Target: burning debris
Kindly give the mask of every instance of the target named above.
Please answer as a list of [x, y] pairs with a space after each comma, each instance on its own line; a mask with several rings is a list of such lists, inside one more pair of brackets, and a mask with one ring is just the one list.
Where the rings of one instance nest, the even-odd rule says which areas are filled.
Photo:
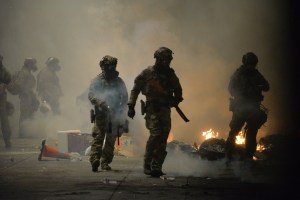
[[[181, 142], [177, 140], [174, 140], [174, 136], [171, 132], [168, 139], [167, 150], [172, 151], [176, 149], [178, 149], [187, 154], [198, 157], [200, 156], [201, 159], [205, 159], [210, 161], [214, 161], [220, 159], [225, 158], [225, 140], [221, 138], [219, 138], [219, 133], [214, 131], [210, 129], [207, 131], [202, 132], [202, 137], [204, 137], [204, 141], [199, 146], [195, 141], [194, 145], [185, 144], [184, 142]], [[242, 158], [244, 151], [245, 138], [245, 134], [241, 131], [236, 137], [236, 147], [235, 151], [236, 157], [238, 157]]]
[[287, 134], [272, 134], [274, 135], [269, 135], [260, 139], [257, 146], [257, 151], [255, 155], [258, 159], [264, 160], [283, 161], [288, 161], [289, 159], [294, 160], [299, 159], [300, 147], [300, 143], [299, 138], [297, 138], [291, 135]]
[[[225, 158], [225, 139], [221, 138], [219, 138], [219, 132], [214, 132], [211, 128], [210, 130], [203, 132], [202, 131], [202, 136], [206, 138], [205, 139], [199, 147], [197, 153], [199, 154], [202, 159], [206, 159], [210, 161], [212, 161], [220, 159]], [[241, 130], [236, 137], [235, 141], [236, 145], [234, 152], [235, 157], [239, 157], [239, 159], [243, 159], [245, 140], [245, 133]]]
[[[177, 149], [185, 153], [194, 157], [199, 157], [206, 160], [213, 161], [225, 158], [225, 139], [219, 137], [219, 133], [214, 131], [211, 129], [202, 133], [202, 137], [204, 137], [204, 141], [199, 145], [195, 142], [194, 145], [187, 144], [183, 142], [174, 139], [174, 135], [170, 133], [167, 146], [167, 151], [173, 151]], [[287, 160], [299, 155], [300, 153], [300, 142], [299, 138], [295, 138], [288, 134], [275, 134], [264, 137], [259, 140], [255, 154], [253, 158], [256, 160]], [[235, 158], [239, 160], [243, 160], [245, 151], [245, 133], [241, 130], [235, 139], [236, 147], [233, 154]]]
[[205, 138], [204, 142], [202, 142], [200, 146], [197, 147], [197, 153], [202, 159], [206, 159], [211, 161], [223, 158], [225, 157], [225, 140], [223, 139], [219, 139], [219, 133], [217, 132], [215, 132], [211, 129], [210, 129], [207, 131], [202, 132], [202, 136]]

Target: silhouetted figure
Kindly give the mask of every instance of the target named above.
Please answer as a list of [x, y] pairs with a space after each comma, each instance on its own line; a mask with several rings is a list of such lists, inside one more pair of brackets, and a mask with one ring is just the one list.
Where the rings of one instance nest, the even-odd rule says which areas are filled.
[[256, 68], [258, 61], [257, 56], [251, 52], [247, 52], [242, 58], [242, 64], [234, 73], [231, 77], [229, 84], [228, 89], [232, 98], [230, 98], [230, 110], [233, 114], [232, 119], [229, 125], [230, 129], [229, 135], [226, 141], [226, 154], [228, 159], [230, 160], [233, 158], [233, 154], [235, 147], [235, 139], [238, 134], [246, 122], [245, 131], [245, 159], [252, 161], [253, 156], [256, 150], [256, 144], [257, 146], [256, 138], [258, 130], [267, 120], [267, 111], [261, 103], [265, 97], [261, 93], [269, 90], [269, 83], [264, 77]]

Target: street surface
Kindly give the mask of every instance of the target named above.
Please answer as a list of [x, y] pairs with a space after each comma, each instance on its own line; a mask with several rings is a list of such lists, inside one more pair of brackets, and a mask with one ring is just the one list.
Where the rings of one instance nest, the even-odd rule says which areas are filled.
[[[70, 159], [59, 159], [47, 157], [43, 157], [41, 161], [38, 161], [39, 150], [42, 139], [22, 139], [14, 138], [12, 141], [13, 146], [10, 150], [6, 150], [2, 140], [0, 147], [0, 199], [7, 200], [23, 199], [29, 200], [42, 199], [46, 200], [75, 199], [103, 200], [148, 199], [170, 199], [174, 200], [191, 199], [256, 199], [287, 198], [293, 195], [298, 195], [293, 199], [299, 199], [299, 195], [294, 189], [299, 187], [299, 183], [295, 185], [290, 178], [285, 171], [282, 166], [270, 165], [257, 162], [255, 166], [249, 167], [239, 163], [233, 164], [239, 166], [240, 172], [239, 174], [230, 167], [221, 167], [216, 173], [209, 175], [184, 175], [176, 174], [176, 170], [171, 170], [168, 174], [168, 168], [177, 167], [176, 165], [182, 164], [179, 158], [177, 164], [166, 160], [163, 170], [167, 173], [167, 177], [155, 178], [144, 175], [142, 169], [143, 157], [127, 156], [120, 154], [116, 155], [112, 164], [111, 163], [112, 171], [100, 171], [96, 173], [92, 172], [87, 156], [84, 155]], [[48, 140], [47, 144], [51, 146], [56, 146], [55, 141]], [[207, 161], [199, 161], [199, 163], [206, 163]]]

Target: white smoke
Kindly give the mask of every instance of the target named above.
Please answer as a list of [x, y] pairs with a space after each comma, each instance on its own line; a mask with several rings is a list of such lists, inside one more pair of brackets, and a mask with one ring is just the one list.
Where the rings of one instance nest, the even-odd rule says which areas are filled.
[[[284, 97], [290, 98], [288, 76], [285, 72], [286, 65], [290, 63], [288, 59], [288, 33], [285, 31], [288, 19], [288, 5], [283, 1], [261, 0], [247, 1], [231, 0], [224, 2], [213, 0], [192, 0], [188, 1], [174, 0], [161, 1], [157, 0], [124, 1], [118, 0], [103, 1], [55, 0], [28, 0], [24, 1], [12, 0], [1, 0], [0, 15], [0, 20], [2, 27], [0, 33], [0, 52], [4, 57], [4, 65], [13, 73], [20, 69], [26, 57], [36, 57], [39, 69], [45, 66], [46, 59], [51, 55], [59, 58], [62, 69], [58, 74], [60, 78], [64, 95], [61, 101], [62, 115], [58, 117], [43, 118], [38, 115], [33, 122], [29, 123], [33, 134], [38, 135], [42, 132], [47, 135], [51, 135], [59, 130], [68, 129], [80, 129], [84, 132], [91, 130], [92, 125], [89, 121], [89, 108], [79, 107], [76, 103], [76, 97], [87, 89], [92, 79], [100, 72], [99, 61], [104, 55], [111, 55], [118, 58], [118, 64], [117, 69], [125, 82], [129, 93], [133, 85], [134, 78], [147, 66], [154, 64], [153, 52], [161, 46], [168, 46], [174, 53], [174, 59], [171, 64], [179, 78], [183, 88], [183, 95], [184, 101], [179, 105], [191, 121], [186, 124], [172, 109], [172, 131], [176, 139], [184, 141], [188, 143], [199, 142], [199, 134], [211, 128], [225, 137], [228, 133], [231, 114], [228, 109], [229, 95], [227, 88], [230, 76], [239, 65], [243, 54], [249, 51], [255, 52], [259, 59], [258, 68], [270, 82], [271, 91], [265, 94], [264, 104], [271, 110], [265, 127], [259, 130], [258, 138], [270, 133], [279, 132], [292, 124], [291, 115], [281, 116], [291, 110]], [[142, 149], [149, 134], [144, 125], [144, 120], [139, 111], [139, 103], [136, 108], [137, 114], [134, 120], [129, 120], [132, 137], [137, 141]], [[18, 97], [10, 95], [8, 99], [14, 103], [16, 111], [11, 120], [14, 138], [18, 136]]]

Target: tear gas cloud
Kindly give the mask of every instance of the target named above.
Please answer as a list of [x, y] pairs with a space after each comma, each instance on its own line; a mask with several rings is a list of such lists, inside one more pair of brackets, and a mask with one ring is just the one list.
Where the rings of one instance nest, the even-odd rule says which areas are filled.
[[[191, 154], [185, 153], [177, 148], [173, 149], [175, 150], [170, 151], [165, 161], [164, 166], [164, 170], [168, 171], [168, 176], [173, 177], [181, 176], [192, 177], [206, 177], [207, 179], [223, 177], [228, 173], [228, 169], [226, 166], [226, 159], [222, 159], [211, 161], [199, 159]], [[249, 170], [249, 166], [242, 164], [238, 162], [232, 162], [231, 165], [232, 172], [243, 181], [248, 182], [262, 182], [271, 181], [262, 176], [253, 175], [253, 171]], [[177, 160], [180, 159], [180, 162]]]
[[[227, 137], [231, 115], [228, 109], [229, 95], [227, 88], [230, 76], [241, 63], [242, 55], [249, 51], [255, 52], [259, 59], [258, 68], [270, 83], [271, 89], [265, 96], [264, 105], [270, 109], [269, 117], [265, 127], [259, 130], [258, 138], [265, 135], [279, 132], [293, 125], [293, 115], [288, 114], [292, 109], [288, 103], [291, 96], [288, 67], [292, 64], [288, 55], [290, 51], [289, 47], [290, 19], [288, 13], [289, 5], [285, 1], [261, 0], [249, 1], [230, 0], [225, 2], [214, 0], [199, 0], [182, 1], [178, 0], [152, 1], [142, 0], [138, 1], [130, 0], [125, 1], [119, 0], [102, 1], [90, 0], [83, 1], [77, 0], [27, 0], [23, 1], [11, 0], [1, 0], [0, 15], [1, 28], [0, 35], [0, 52], [4, 57], [4, 64], [12, 74], [20, 69], [26, 57], [33, 57], [37, 59], [39, 69], [45, 67], [45, 61], [50, 55], [59, 58], [62, 69], [58, 74], [64, 94], [61, 100], [62, 115], [58, 117], [50, 117], [45, 120], [37, 114], [36, 120], [27, 124], [34, 134], [45, 134], [54, 136], [58, 130], [79, 129], [83, 132], [90, 132], [92, 125], [89, 121], [89, 102], [82, 102], [76, 105], [76, 98], [88, 88], [91, 80], [100, 73], [99, 60], [107, 54], [118, 58], [117, 70], [127, 86], [129, 94], [133, 84], [134, 78], [147, 66], [154, 64], [153, 52], [161, 46], [169, 47], [174, 53], [174, 58], [171, 64], [179, 78], [183, 88], [183, 95], [184, 101], [179, 105], [191, 121], [186, 124], [172, 109], [172, 132], [177, 140], [182, 140], [188, 143], [201, 142], [201, 133], [211, 128], [220, 133], [223, 138]], [[139, 99], [136, 108], [136, 117], [130, 121], [131, 134], [144, 146], [148, 133], [144, 126], [144, 120], [140, 113]], [[13, 102], [16, 108], [14, 116], [10, 119], [13, 130], [13, 137], [17, 137], [18, 119], [18, 96], [9, 95], [9, 100]]]

